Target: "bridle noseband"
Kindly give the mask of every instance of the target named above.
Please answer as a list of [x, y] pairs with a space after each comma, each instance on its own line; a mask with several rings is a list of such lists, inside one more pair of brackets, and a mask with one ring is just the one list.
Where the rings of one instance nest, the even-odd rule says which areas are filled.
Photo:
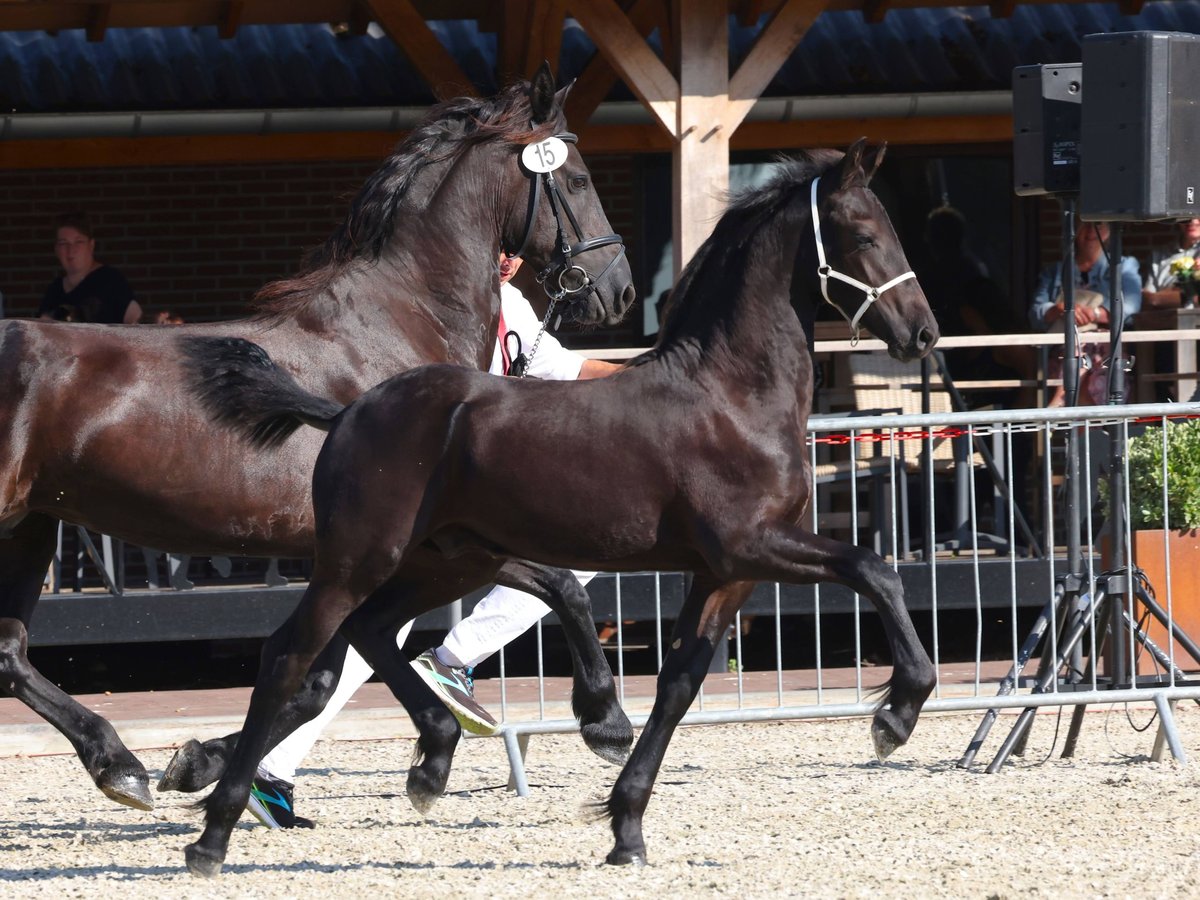
[[[550, 206], [556, 221], [557, 234], [556, 247], [546, 267], [534, 277], [554, 304], [570, 295], [573, 300], [580, 300], [592, 293], [616, 263], [624, 256], [625, 248], [621, 236], [615, 233], [586, 239], [577, 219], [559, 188], [552, 172], [531, 172], [523, 168], [531, 182], [526, 223], [522, 240], [516, 252], [505, 252], [510, 258], [521, 257], [529, 241], [536, 221], [543, 181]], [[584, 268], [573, 261], [575, 256], [612, 244], [620, 245], [619, 251], [597, 277], [593, 278]], [[578, 143], [577, 135], [569, 132], [560, 132], [552, 136], [568, 143]], [[567, 238], [563, 223], [564, 213], [578, 240], [573, 245]]]
[[[873, 287], [835, 270], [827, 263], [823, 245], [817, 201], [817, 196], [819, 177], [813, 179], [811, 187], [811, 210], [818, 263], [818, 273], [823, 299], [845, 317], [852, 329], [851, 345], [857, 344], [859, 337], [859, 322], [869, 308], [884, 292], [911, 278], [916, 278], [915, 273], [910, 270], [877, 287]], [[866, 298], [852, 317], [828, 296], [828, 279], [832, 277], [864, 292]]]

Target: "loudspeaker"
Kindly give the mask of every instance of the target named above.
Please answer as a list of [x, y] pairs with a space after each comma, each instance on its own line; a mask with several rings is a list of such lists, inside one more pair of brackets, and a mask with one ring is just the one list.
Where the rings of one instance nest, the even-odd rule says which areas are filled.
[[1014, 190], [1020, 196], [1077, 193], [1080, 187], [1080, 139], [1082, 99], [1082, 66], [1079, 62], [1059, 65], [1034, 65], [1018, 67], [1013, 70], [1014, 172]]
[[1089, 102], [1083, 104], [1080, 215], [1085, 220], [1153, 221], [1186, 219], [1200, 214], [1200, 104], [1200, 35], [1149, 31], [1090, 35], [1083, 39], [1083, 65], [1088, 74]]

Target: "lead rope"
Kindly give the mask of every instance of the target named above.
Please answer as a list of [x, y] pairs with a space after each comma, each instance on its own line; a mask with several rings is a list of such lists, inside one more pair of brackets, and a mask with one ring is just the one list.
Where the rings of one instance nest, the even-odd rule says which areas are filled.
[[551, 295], [546, 313], [542, 321], [538, 332], [528, 354], [525, 358], [525, 364], [522, 370], [516, 377], [523, 378], [527, 375], [554, 310], [558, 300]]

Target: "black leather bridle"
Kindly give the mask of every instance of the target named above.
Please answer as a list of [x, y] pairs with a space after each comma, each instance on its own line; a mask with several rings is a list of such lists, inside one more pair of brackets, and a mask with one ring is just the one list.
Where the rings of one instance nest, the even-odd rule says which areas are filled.
[[[609, 271], [626, 253], [621, 236], [615, 233], [586, 239], [577, 219], [559, 188], [552, 172], [532, 172], [522, 166], [531, 183], [526, 223], [521, 243], [515, 252], [504, 251], [511, 258], [519, 257], [524, 253], [536, 222], [543, 185], [556, 221], [557, 233], [556, 247], [546, 267], [535, 276], [551, 300], [557, 302], [568, 297], [573, 301], [581, 300], [593, 292]], [[593, 278], [589, 272], [573, 260], [582, 253], [612, 244], [620, 245], [619, 251], [597, 277]], [[561, 132], [552, 136], [567, 143], [577, 143], [577, 135], [569, 132]], [[572, 243], [568, 240], [563, 223], [564, 213], [578, 241]]]

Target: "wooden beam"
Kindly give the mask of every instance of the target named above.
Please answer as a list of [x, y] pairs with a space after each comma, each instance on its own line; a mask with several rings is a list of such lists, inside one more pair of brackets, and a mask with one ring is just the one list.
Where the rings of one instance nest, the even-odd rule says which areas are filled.
[[527, 78], [531, 77], [543, 61], [548, 61], [555, 73], [559, 72], [563, 29], [566, 13], [565, 0], [534, 0], [531, 20], [525, 24], [529, 34], [521, 64], [521, 74]]
[[86, 37], [89, 42], [102, 42], [108, 28], [112, 10], [111, 3], [101, 3], [92, 5], [89, 10], [86, 31]]
[[1119, 0], [1118, 7], [1121, 14], [1128, 16], [1140, 15], [1145, 4], [1145, 0]]
[[751, 27], [775, 4], [768, 0], [737, 0], [732, 5], [731, 14], [735, 15], [738, 24], [743, 27]]
[[230, 39], [234, 37], [244, 15], [246, 3], [239, 0], [226, 0], [221, 4], [220, 21], [218, 28], [218, 36], [223, 39]]
[[863, 0], [862, 7], [862, 12], [864, 20], [868, 23], [875, 24], [881, 23], [892, 6], [892, 0]]
[[[617, 73], [601, 53], [597, 51], [584, 66], [568, 98], [566, 113], [568, 121], [582, 127], [609, 94], [618, 79]], [[642, 38], [649, 36], [666, 11], [665, 0], [634, 0], [627, 12], [630, 22]]]
[[677, 276], [711, 232], [723, 210], [729, 182], [729, 133], [723, 126], [728, 104], [729, 76], [727, 0], [689, 0], [685, 7], [680, 3], [675, 21], [679, 59], [679, 84], [680, 88], [678, 146], [673, 153], [673, 253], [674, 272]]
[[360, 36], [367, 34], [372, 18], [371, 10], [367, 8], [364, 2], [357, 0], [351, 6], [346, 23], [348, 31], [351, 35]]
[[996, 115], [855, 119], [809, 120], [786, 122], [746, 122], [731, 139], [731, 150], [759, 150], [833, 147], [844, 148], [860, 137], [867, 136], [872, 143], [885, 140], [891, 143], [907, 145], [932, 145], [999, 143], [1011, 146], [1013, 125], [1011, 115]]
[[1016, 0], [992, 0], [989, 4], [989, 9], [990, 15], [994, 18], [1011, 18], [1015, 10], [1016, 4]]
[[525, 74], [523, 70], [533, 0], [508, 0], [502, 5], [502, 11], [497, 38], [496, 74], [498, 83], [503, 84], [517, 77]]
[[478, 91], [409, 0], [365, 0], [375, 19], [433, 90], [436, 96], [466, 95], [477, 96]]
[[679, 85], [666, 67], [653, 52], [614, 0], [568, 0], [567, 7], [588, 34], [600, 51], [634, 93], [651, 111], [661, 126], [673, 137], [677, 132]]
[[800, 43], [815, 19], [828, 5], [828, 0], [786, 0], [758, 35], [753, 46], [729, 82], [730, 102], [724, 123], [725, 128], [731, 133], [736, 130], [774, 76]]

